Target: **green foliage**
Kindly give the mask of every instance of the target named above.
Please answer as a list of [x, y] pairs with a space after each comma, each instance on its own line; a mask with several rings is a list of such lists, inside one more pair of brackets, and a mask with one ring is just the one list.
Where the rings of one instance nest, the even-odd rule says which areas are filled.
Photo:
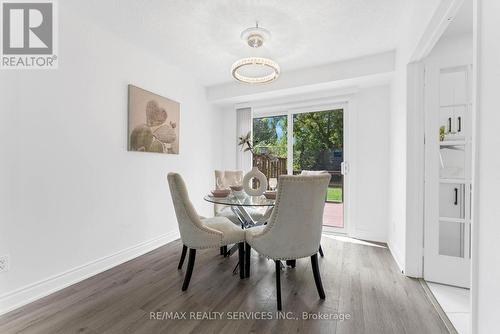
[[327, 197], [327, 201], [342, 202], [342, 188], [338, 187], [330, 187], [328, 188]]
[[[338, 168], [338, 160], [334, 166], [333, 157], [333, 152], [337, 150], [341, 151], [343, 147], [343, 114], [342, 110], [325, 111], [295, 114], [293, 125], [293, 164], [294, 171], [309, 170], [333, 170]], [[274, 117], [255, 118], [253, 121], [253, 153], [258, 154], [269, 154], [276, 157], [287, 157], [287, 116], [272, 116]]]
[[331, 155], [333, 150], [337, 148], [342, 150], [343, 144], [343, 113], [338, 110], [331, 111], [304, 113], [294, 115], [294, 170], [318, 170], [322, 169], [331, 170]]
[[275, 116], [273, 117], [255, 118], [253, 121], [253, 134], [254, 152], [257, 154], [270, 154], [276, 157], [286, 158], [287, 146], [287, 116]]

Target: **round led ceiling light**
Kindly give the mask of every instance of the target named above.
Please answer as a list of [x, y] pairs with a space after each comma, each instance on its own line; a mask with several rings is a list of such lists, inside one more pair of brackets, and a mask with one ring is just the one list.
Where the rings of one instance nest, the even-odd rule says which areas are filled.
[[[240, 82], [252, 84], [268, 83], [277, 79], [280, 74], [280, 68], [278, 64], [271, 59], [263, 57], [247, 57], [238, 60], [231, 66], [231, 73], [234, 78]], [[241, 38], [246, 41], [247, 45], [253, 48], [260, 48], [266, 40], [270, 39], [271, 35], [269, 31], [263, 28], [260, 28], [257, 22], [256, 27], [248, 28], [241, 33]]]
[[[280, 73], [280, 68], [278, 64], [272, 60], [267, 58], [259, 57], [246, 57], [248, 58], [243, 58], [237, 61], [232, 65], [231, 72], [232, 76], [237, 80], [241, 82], [253, 84], [262, 83], [268, 83], [273, 81], [277, 79]], [[252, 73], [244, 73], [245, 70]]]

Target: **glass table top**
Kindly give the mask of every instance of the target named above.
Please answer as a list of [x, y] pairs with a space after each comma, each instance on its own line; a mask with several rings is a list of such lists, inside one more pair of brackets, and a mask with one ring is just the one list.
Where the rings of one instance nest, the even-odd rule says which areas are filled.
[[267, 199], [264, 195], [258, 196], [251, 196], [244, 194], [236, 196], [232, 192], [226, 197], [215, 197], [211, 195], [206, 195], [203, 199], [209, 202], [219, 204], [231, 206], [268, 206], [266, 207], [274, 206], [275, 199]]

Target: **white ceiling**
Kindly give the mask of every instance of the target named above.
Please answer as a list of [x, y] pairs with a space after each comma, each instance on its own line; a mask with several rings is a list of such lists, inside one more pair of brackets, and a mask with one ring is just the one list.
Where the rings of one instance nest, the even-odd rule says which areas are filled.
[[347, 59], [388, 51], [396, 48], [404, 9], [409, 0], [291, 0], [284, 1], [274, 0], [147, 0], [143, 1], [133, 0], [76, 0], [71, 2], [71, 6], [103, 27], [112, 31], [196, 75], [202, 85], [209, 86], [231, 81], [229, 70], [232, 63], [239, 58], [256, 54], [239, 38], [241, 31], [259, 21], [259, 25], [271, 31], [273, 37], [259, 54], [271, 57], [279, 63], [283, 72], [331, 63]]
[[457, 14], [455, 16], [452, 21], [443, 34], [442, 38], [445, 38], [458, 35], [465, 34], [473, 32], [473, 5], [472, 0], [465, 0], [464, 3]]

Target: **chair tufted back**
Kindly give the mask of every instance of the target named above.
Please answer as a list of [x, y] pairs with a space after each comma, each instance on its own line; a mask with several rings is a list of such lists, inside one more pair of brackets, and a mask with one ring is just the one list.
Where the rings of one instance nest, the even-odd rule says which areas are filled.
[[217, 244], [221, 239], [222, 233], [208, 227], [203, 224], [189, 198], [186, 186], [181, 176], [177, 173], [169, 173], [167, 177], [172, 198], [181, 237], [183, 244], [190, 248], [194, 248], [205, 247], [209, 244]]
[[299, 176], [283, 175], [279, 177], [277, 196], [275, 206], [268, 223], [261, 234], [255, 236], [255, 242], [259, 244], [260, 251], [264, 255], [274, 259], [292, 259], [306, 257], [316, 254], [319, 248], [322, 230], [323, 214], [327, 189], [331, 176], [327, 173], [318, 175], [306, 176]]

